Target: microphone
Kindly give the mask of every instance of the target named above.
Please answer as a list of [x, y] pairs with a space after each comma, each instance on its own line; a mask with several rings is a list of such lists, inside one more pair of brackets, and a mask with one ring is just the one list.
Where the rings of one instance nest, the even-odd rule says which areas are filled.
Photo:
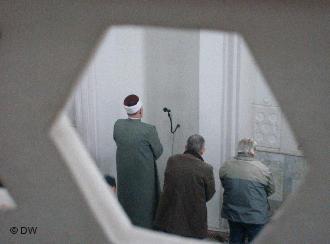
[[[168, 114], [168, 115], [170, 122], [170, 131], [174, 136], [174, 134], [176, 131], [180, 126], [180, 124], [177, 124], [174, 130], [173, 129], [172, 119], [171, 110], [166, 107], [164, 107], [163, 110], [163, 112], [167, 112]], [[172, 151], [173, 153], [173, 148]]]
[[163, 112], [167, 112], [170, 113], [171, 111], [171, 110], [165, 107], [163, 108]]

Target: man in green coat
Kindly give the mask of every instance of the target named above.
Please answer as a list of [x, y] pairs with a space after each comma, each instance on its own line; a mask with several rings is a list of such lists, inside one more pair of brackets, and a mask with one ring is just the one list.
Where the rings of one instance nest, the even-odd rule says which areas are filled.
[[153, 223], [158, 203], [160, 191], [159, 181], [157, 171], [156, 161], [163, 152], [163, 148], [160, 142], [155, 126], [141, 122], [143, 112], [142, 103], [137, 95], [128, 95], [124, 101], [124, 106], [128, 115], [128, 119], [121, 119], [117, 120], [114, 126], [114, 137], [117, 147], [116, 157], [117, 175], [117, 185], [118, 199], [134, 225], [151, 229], [153, 227]]

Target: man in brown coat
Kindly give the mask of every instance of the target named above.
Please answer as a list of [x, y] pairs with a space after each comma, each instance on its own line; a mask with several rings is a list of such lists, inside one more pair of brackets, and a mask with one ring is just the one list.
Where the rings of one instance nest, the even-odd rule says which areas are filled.
[[207, 238], [207, 213], [206, 202], [211, 199], [215, 192], [215, 186], [212, 166], [204, 162], [202, 156], [205, 150], [205, 141], [203, 137], [199, 135], [193, 135], [188, 138], [186, 147], [186, 151], [182, 154], [171, 156], [168, 160], [165, 174], [164, 187], [159, 204], [156, 216], [155, 224], [155, 228], [162, 231], [187, 237], [200, 238]]

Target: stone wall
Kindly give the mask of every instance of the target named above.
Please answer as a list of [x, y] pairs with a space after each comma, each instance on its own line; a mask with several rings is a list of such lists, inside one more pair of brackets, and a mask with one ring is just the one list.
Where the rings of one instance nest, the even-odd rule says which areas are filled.
[[277, 210], [287, 198], [289, 194], [297, 190], [304, 178], [307, 172], [308, 168], [306, 159], [302, 156], [291, 155], [287, 154], [270, 152], [264, 151], [257, 151], [257, 156], [255, 157], [269, 167], [273, 175], [276, 187], [275, 193], [269, 198], [269, 202], [271, 207], [271, 211], [273, 212]]

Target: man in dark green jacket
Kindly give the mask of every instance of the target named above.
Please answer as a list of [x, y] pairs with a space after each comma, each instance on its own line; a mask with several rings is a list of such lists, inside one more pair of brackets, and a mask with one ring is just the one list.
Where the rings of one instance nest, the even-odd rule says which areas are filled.
[[128, 115], [128, 119], [121, 119], [117, 120], [114, 126], [114, 137], [117, 147], [116, 157], [117, 175], [117, 185], [118, 199], [127, 214], [131, 220], [133, 224], [150, 229], [152, 228], [156, 210], [158, 203], [160, 191], [159, 181], [157, 172], [156, 159], [159, 158], [163, 151], [155, 126], [141, 122], [143, 112], [142, 103], [137, 95], [128, 95], [124, 101], [124, 106]]

